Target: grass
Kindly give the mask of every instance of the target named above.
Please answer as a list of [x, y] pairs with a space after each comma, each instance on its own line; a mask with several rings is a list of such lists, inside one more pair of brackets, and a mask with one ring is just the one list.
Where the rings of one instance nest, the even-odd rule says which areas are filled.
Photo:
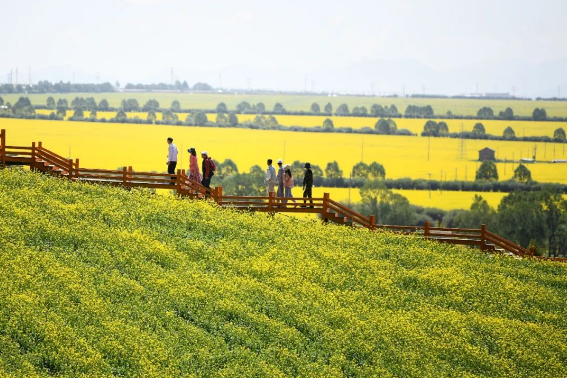
[[[239, 102], [246, 101], [252, 104], [263, 102], [270, 111], [279, 101], [286, 109], [296, 111], [309, 111], [312, 103], [317, 102], [322, 110], [329, 101], [335, 110], [341, 103], [346, 103], [351, 111], [354, 106], [366, 106], [368, 110], [375, 103], [385, 106], [395, 105], [402, 114], [409, 105], [432, 106], [436, 114], [445, 114], [450, 110], [453, 114], [466, 115], [476, 115], [479, 109], [486, 106], [491, 107], [496, 114], [510, 106], [516, 115], [525, 116], [531, 116], [534, 108], [545, 108], [549, 117], [567, 117], [567, 102], [545, 101], [482, 100], [474, 99], [426, 99], [371, 97], [361, 96], [338, 96], [334, 97], [305, 95], [256, 95], [228, 94], [156, 93], [146, 92], [144, 93], [121, 93], [83, 94], [79, 93], [59, 94], [36, 94], [28, 95], [33, 104], [45, 104], [48, 97], [65, 98], [70, 102], [76, 97], [94, 97], [98, 103], [103, 99], [107, 99], [111, 107], [119, 107], [123, 99], [135, 98], [142, 105], [150, 99], [157, 99], [161, 106], [169, 107], [173, 100], [178, 100], [183, 108], [215, 109], [219, 102], [225, 102], [229, 109], [234, 109]], [[14, 104], [21, 94], [0, 94], [4, 99]]]
[[238, 213], [199, 202], [70, 182], [16, 170], [0, 171], [0, 370], [1, 376], [33, 376], [220, 377], [285, 376], [334, 377], [431, 377], [468, 376], [558, 377], [567, 375], [567, 327], [565, 321], [567, 297], [567, 266], [559, 263], [510, 259], [406, 236], [379, 233], [267, 215]]

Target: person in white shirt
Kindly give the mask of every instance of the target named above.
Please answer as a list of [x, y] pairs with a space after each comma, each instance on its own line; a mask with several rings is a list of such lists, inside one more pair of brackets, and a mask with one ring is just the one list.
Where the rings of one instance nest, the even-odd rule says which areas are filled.
[[272, 159], [268, 159], [267, 162], [268, 168], [267, 166], [265, 181], [265, 182], [267, 186], [268, 197], [270, 194], [270, 192], [274, 192], [275, 186], [277, 182], [276, 177], [276, 173], [274, 168], [272, 165]]
[[[177, 160], [178, 152], [177, 148], [173, 143], [173, 138], [169, 137], [167, 140], [168, 146], [169, 144], [168, 151], [168, 161], [167, 159], [168, 173], [171, 174], [175, 174], [176, 172]], [[174, 176], [171, 180], [175, 180]], [[171, 184], [174, 185], [174, 183]]]

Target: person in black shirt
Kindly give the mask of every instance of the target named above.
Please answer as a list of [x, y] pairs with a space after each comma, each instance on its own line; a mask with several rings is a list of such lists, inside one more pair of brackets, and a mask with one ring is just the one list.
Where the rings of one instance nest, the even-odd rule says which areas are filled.
[[[308, 161], [304, 166], [305, 170], [305, 173], [303, 181], [303, 191], [304, 189], [303, 196], [305, 198], [312, 198], [313, 175], [313, 174]], [[308, 201], [304, 200], [304, 204]], [[311, 200], [311, 204], [313, 204], [313, 201]]]

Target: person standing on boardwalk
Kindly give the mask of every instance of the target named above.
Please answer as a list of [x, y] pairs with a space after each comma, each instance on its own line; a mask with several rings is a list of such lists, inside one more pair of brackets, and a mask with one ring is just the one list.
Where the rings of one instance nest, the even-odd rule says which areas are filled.
[[283, 182], [284, 170], [282, 166], [283, 165], [283, 161], [279, 158], [277, 162], [279, 169], [278, 167], [277, 178], [276, 176], [278, 188], [277, 189], [276, 197], [284, 197], [284, 186]]
[[[168, 174], [175, 174], [176, 170], [178, 153], [177, 147], [173, 143], [173, 138], [169, 137], [167, 139], [168, 146], [169, 144], [168, 151], [168, 158], [167, 162], [168, 170]], [[175, 181], [177, 179], [173, 177], [171, 179]], [[174, 185], [174, 183], [171, 184]]]
[[190, 155], [189, 177], [189, 180], [191, 180], [198, 183], [201, 183], [202, 179], [200, 172], [198, 160], [196, 156], [196, 149], [192, 146], [188, 151]]
[[[292, 198], [293, 202], [295, 203], [297, 202], [293, 199], [292, 190], [293, 186], [294, 188], [294, 182], [291, 171], [289, 165], [286, 165], [285, 168], [284, 175], [284, 179], [285, 197], [288, 198]], [[287, 199], [283, 201], [285, 202], [283, 203], [287, 203]]]
[[265, 182], [267, 186], [267, 192], [270, 197], [270, 193], [276, 191], [274, 190], [276, 182], [276, 173], [274, 168], [272, 165], [272, 159], [268, 159], [267, 162], [268, 167], [266, 171]]
[[203, 174], [202, 185], [210, 189], [210, 183], [212, 176], [213, 174], [214, 176], [213, 168], [211, 160], [208, 156], [208, 155], [207, 151], [203, 151], [201, 154], [202, 160], [203, 158], [202, 165], [202, 170]]
[[[303, 196], [305, 198], [312, 198], [313, 175], [312, 171], [310, 167], [310, 163], [306, 162], [304, 166], [305, 170], [305, 173], [303, 181], [303, 191], [304, 189]], [[310, 200], [311, 204], [313, 204], [313, 200]], [[303, 203], [307, 203], [306, 199]]]

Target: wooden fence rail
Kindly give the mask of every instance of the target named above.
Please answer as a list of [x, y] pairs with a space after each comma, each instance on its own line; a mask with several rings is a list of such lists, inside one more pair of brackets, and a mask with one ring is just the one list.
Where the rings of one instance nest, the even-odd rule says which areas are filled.
[[65, 177], [71, 180], [127, 187], [139, 187], [175, 190], [178, 195], [193, 198], [197, 198], [214, 201], [220, 206], [242, 210], [276, 213], [305, 213], [318, 214], [323, 221], [366, 228], [370, 230], [380, 230], [411, 235], [419, 235], [425, 238], [441, 242], [477, 247], [484, 251], [497, 251], [506, 252], [518, 256], [567, 262], [567, 258], [555, 258], [535, 256], [535, 249], [528, 250], [487, 230], [484, 224], [478, 229], [466, 229], [433, 227], [427, 222], [422, 226], [379, 225], [375, 223], [375, 216], [365, 216], [331, 199], [329, 194], [325, 193], [323, 198], [276, 198], [275, 193], [271, 193], [267, 196], [238, 196], [224, 195], [221, 187], [207, 188], [187, 176], [185, 170], [179, 169], [176, 174], [134, 171], [131, 166], [125, 166], [121, 169], [113, 170], [84, 168], [79, 166], [79, 159], [71, 160], [43, 147], [42, 142], [32, 143], [31, 147], [6, 145], [6, 133], [3, 128], [0, 132], [0, 160], [2, 169], [9, 165], [28, 165], [33, 170]]

